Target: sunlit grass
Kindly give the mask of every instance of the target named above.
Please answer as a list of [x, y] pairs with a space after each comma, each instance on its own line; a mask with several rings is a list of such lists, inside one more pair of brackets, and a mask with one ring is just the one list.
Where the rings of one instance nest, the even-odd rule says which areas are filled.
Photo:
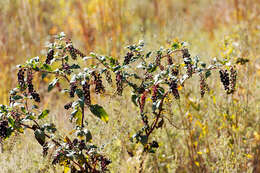
[[[182, 1], [172, 0], [138, 0], [127, 1], [123, 0], [92, 0], [88, 1], [78, 0], [70, 1], [32, 0], [18, 1], [2, 0], [0, 4], [0, 80], [0, 104], [8, 104], [8, 90], [16, 85], [16, 72], [15, 65], [23, 62], [26, 58], [35, 56], [40, 54], [51, 35], [64, 31], [80, 49], [87, 54], [92, 51], [111, 55], [119, 59], [123, 57], [124, 47], [128, 44], [143, 39], [149, 48], [157, 49], [161, 45], [165, 46], [174, 39], [185, 40], [190, 44], [192, 55], [198, 55], [206, 62], [211, 62], [213, 57], [229, 56], [233, 59], [242, 58], [247, 58], [251, 61], [243, 66], [238, 66], [239, 75], [236, 94], [227, 97], [218, 82], [209, 82], [211, 92], [203, 99], [197, 99], [199, 94], [199, 83], [191, 83], [180, 91], [184, 95], [181, 102], [182, 110], [174, 103], [169, 108], [167, 116], [177, 127], [167, 123], [166, 127], [157, 131], [155, 138], [160, 140], [160, 148], [157, 153], [145, 158], [145, 172], [189, 172], [193, 169], [198, 172], [199, 168], [212, 172], [252, 172], [255, 164], [260, 164], [260, 139], [259, 112], [260, 100], [260, 64], [259, 49], [260, 37], [259, 24], [260, 20], [259, 15], [260, 4], [257, 0], [241, 1], [222, 0], [218, 1], [198, 1], [188, 0]], [[126, 92], [122, 98], [111, 99], [110, 97], [102, 98], [97, 97], [94, 102], [105, 104], [110, 117], [109, 123], [106, 125], [91, 116], [87, 117], [89, 125], [94, 137], [93, 141], [100, 146], [104, 145], [104, 151], [112, 161], [110, 168], [112, 172], [136, 172], [141, 162], [141, 147], [129, 142], [129, 138], [141, 125], [137, 123], [137, 111], [128, 97], [130, 93]], [[24, 135], [15, 137], [4, 143], [4, 152], [0, 154], [0, 164], [2, 172], [60, 172], [61, 168], [53, 168], [41, 155], [41, 150], [38, 143], [34, 140], [30, 132], [26, 132]], [[50, 120], [58, 119], [60, 131], [62, 135], [70, 132], [71, 126], [63, 108], [63, 103], [55, 103], [61, 95], [46, 95], [43, 106], [55, 110]], [[189, 131], [182, 130], [184, 118], [189, 124]], [[41, 90], [46, 90], [47, 85], [39, 84]], [[229, 45], [222, 45], [226, 40], [231, 40]], [[134, 152], [134, 157], [129, 156], [129, 152]], [[196, 109], [196, 105], [200, 105], [200, 110]], [[220, 80], [217, 74], [214, 79]], [[236, 51], [234, 55], [231, 51]]]

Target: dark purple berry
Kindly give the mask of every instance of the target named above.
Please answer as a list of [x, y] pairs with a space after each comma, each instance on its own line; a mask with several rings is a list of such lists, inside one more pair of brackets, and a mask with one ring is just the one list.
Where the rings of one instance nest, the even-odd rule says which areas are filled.
[[46, 64], [50, 64], [51, 61], [54, 57], [54, 50], [53, 49], [49, 49], [47, 55], [46, 61], [45, 62]]
[[124, 58], [124, 63], [122, 64], [127, 65], [130, 63], [131, 59], [134, 55], [132, 52], [128, 52], [126, 56]]

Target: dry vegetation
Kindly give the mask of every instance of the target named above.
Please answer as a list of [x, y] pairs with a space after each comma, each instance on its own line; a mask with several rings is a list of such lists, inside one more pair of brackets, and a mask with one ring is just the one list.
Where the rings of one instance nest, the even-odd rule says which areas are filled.
[[[199, 92], [200, 85], [197, 81], [187, 82], [186, 87], [179, 90], [182, 96], [180, 104], [170, 103], [165, 116], [171, 121], [164, 124], [164, 128], [157, 130], [153, 137], [159, 142], [159, 150], [155, 153], [142, 158], [142, 149], [139, 144], [130, 143], [129, 139], [142, 125], [136, 107], [131, 103], [130, 90], [125, 92], [121, 98], [108, 95], [105, 97], [96, 95], [91, 102], [104, 105], [109, 115], [108, 125], [91, 116], [86, 117], [93, 136], [93, 142], [103, 148], [102, 152], [111, 159], [110, 172], [137, 172], [142, 161], [144, 161], [143, 172], [260, 172], [260, 61], [260, 1], [256, 0], [133, 0], [75, 0], [69, 1], [61, 0], [57, 1], [49, 0], [0, 0], [0, 8], [0, 100], [0, 104], [8, 104], [9, 90], [17, 85], [16, 80], [17, 69], [14, 67], [28, 58], [40, 55], [46, 55], [45, 41], [53, 41], [51, 35], [64, 31], [77, 47], [85, 53], [95, 52], [112, 56], [117, 59], [122, 61], [126, 45], [144, 40], [148, 49], [157, 49], [161, 46], [168, 46], [170, 42], [177, 39], [187, 41], [190, 45], [191, 54], [200, 56], [203, 61], [210, 62], [216, 57], [229, 58], [236, 61], [240, 58], [249, 59], [249, 63], [243, 65], [237, 64], [238, 78], [236, 92], [230, 96], [225, 93], [218, 74], [208, 82], [210, 90], [201, 100]], [[63, 167], [53, 166], [41, 155], [42, 151], [30, 130], [23, 134], [13, 135], [10, 139], [3, 142], [3, 151], [0, 155], [0, 162], [1, 172], [7, 173], [26, 172], [63, 172]], [[52, 110], [48, 120], [57, 124], [61, 136], [70, 133], [72, 127], [68, 114], [63, 108], [66, 98], [62, 95], [52, 93], [45, 94], [40, 106]], [[35, 84], [41, 93], [46, 93], [49, 78]]]

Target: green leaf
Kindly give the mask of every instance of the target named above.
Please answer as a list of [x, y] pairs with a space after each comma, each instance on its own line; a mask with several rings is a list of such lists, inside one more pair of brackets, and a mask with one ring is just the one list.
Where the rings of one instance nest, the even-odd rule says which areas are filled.
[[149, 58], [152, 53], [151, 51], [146, 54], [146, 58]]
[[17, 100], [24, 98], [23, 97], [19, 95], [16, 95], [12, 97], [12, 99]]
[[42, 119], [46, 117], [49, 113], [49, 110], [46, 109], [45, 111], [44, 109], [43, 113], [42, 111], [38, 117], [38, 119]]
[[70, 69], [80, 69], [80, 66], [78, 64], [74, 64], [70, 66]]
[[92, 139], [92, 135], [90, 131], [86, 129], [85, 128], [84, 133], [86, 138], [86, 142], [90, 142]]
[[60, 79], [56, 78], [50, 83], [49, 82], [48, 91], [49, 93], [54, 87], [58, 81]]
[[140, 135], [140, 139], [141, 137], [140, 142], [143, 143], [141, 144], [145, 146], [146, 145], [148, 141], [148, 137], [145, 135]]
[[83, 95], [83, 90], [79, 89], [75, 89], [77, 90], [75, 91], [78, 97], [81, 98]]
[[150, 73], [154, 72], [155, 71], [156, 71], [157, 66], [155, 66], [155, 65], [151, 63], [151, 64], [148, 65], [148, 67], [147, 71]]
[[44, 72], [43, 72], [41, 76], [42, 76], [42, 80], [43, 79], [49, 74]]
[[90, 110], [92, 113], [103, 121], [107, 123], [109, 118], [108, 119], [108, 114], [106, 112], [103, 107], [97, 104], [93, 105], [90, 105]]
[[10, 118], [9, 116], [8, 121], [11, 126], [11, 127], [15, 128], [15, 122], [11, 116]]
[[137, 102], [138, 98], [139, 97], [135, 94], [133, 94], [131, 98], [132, 102], [136, 105], [134, 106], [138, 106]]
[[207, 78], [211, 75], [211, 71], [209, 70], [207, 70], [205, 74], [206, 79]]
[[34, 134], [36, 139], [39, 143], [39, 144], [43, 146], [45, 142], [45, 135], [44, 131], [43, 131], [39, 129], [35, 130]]
[[51, 66], [47, 64], [43, 64], [41, 67], [41, 69], [48, 71], [51, 71]]
[[80, 126], [82, 121], [82, 112], [80, 108], [78, 108], [72, 112], [71, 115], [72, 118], [76, 118], [76, 124]]

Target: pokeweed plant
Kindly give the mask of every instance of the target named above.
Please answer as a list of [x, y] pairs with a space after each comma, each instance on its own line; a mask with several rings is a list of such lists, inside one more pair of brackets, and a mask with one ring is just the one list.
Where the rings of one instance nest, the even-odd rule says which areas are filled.
[[[44, 157], [48, 154], [52, 154], [52, 164], [58, 164], [62, 165], [73, 172], [103, 172], [108, 171], [108, 166], [111, 162], [106, 156], [99, 153], [100, 149], [92, 143], [92, 137], [91, 133], [87, 128], [85, 113], [87, 109], [95, 116], [99, 118], [104, 122], [108, 122], [109, 117], [102, 105], [92, 104], [91, 99], [94, 94], [106, 94], [105, 82], [114, 86], [115, 93], [121, 97], [126, 87], [131, 88], [131, 99], [133, 103], [139, 111], [139, 115], [143, 125], [130, 139], [130, 141], [143, 144], [143, 153], [152, 153], [156, 151], [159, 146], [158, 142], [150, 139], [152, 135], [158, 128], [162, 128], [165, 122], [164, 111], [164, 103], [171, 95], [176, 99], [172, 102], [179, 102], [181, 95], [179, 91], [181, 87], [185, 87], [185, 81], [190, 79], [194, 76], [199, 76], [200, 88], [200, 93], [202, 98], [209, 89], [207, 82], [213, 70], [218, 70], [220, 75], [220, 79], [227, 94], [231, 94], [235, 91], [236, 85], [237, 74], [235, 62], [227, 58], [222, 60], [214, 59], [212, 64], [208, 65], [200, 60], [198, 56], [192, 57], [185, 42], [173, 42], [169, 48], [161, 48], [155, 51], [144, 51], [144, 41], [126, 47], [128, 51], [124, 57], [122, 62], [110, 56], [102, 56], [91, 52], [89, 57], [74, 47], [71, 41], [65, 37], [64, 33], [55, 36], [54, 42], [48, 45], [47, 55], [43, 60], [38, 57], [33, 58], [18, 66], [18, 87], [10, 90], [10, 105], [0, 105], [0, 134], [1, 140], [6, 139], [13, 133], [23, 133], [25, 129], [30, 129], [34, 131], [35, 138], [42, 147]], [[74, 126], [76, 137], [61, 137], [57, 135], [55, 123], [41, 124], [40, 120], [45, 119], [51, 111], [46, 109], [42, 111], [40, 108], [41, 98], [33, 83], [34, 75], [41, 74], [43, 80], [46, 76], [53, 76], [54, 79], [48, 84], [48, 92], [57, 87], [60, 92], [65, 93], [72, 101], [65, 103], [64, 108], [70, 112], [70, 119]], [[78, 60], [79, 57], [86, 61], [90, 59], [95, 60], [96, 62], [83, 67]], [[151, 104], [148, 101], [150, 98]]]

